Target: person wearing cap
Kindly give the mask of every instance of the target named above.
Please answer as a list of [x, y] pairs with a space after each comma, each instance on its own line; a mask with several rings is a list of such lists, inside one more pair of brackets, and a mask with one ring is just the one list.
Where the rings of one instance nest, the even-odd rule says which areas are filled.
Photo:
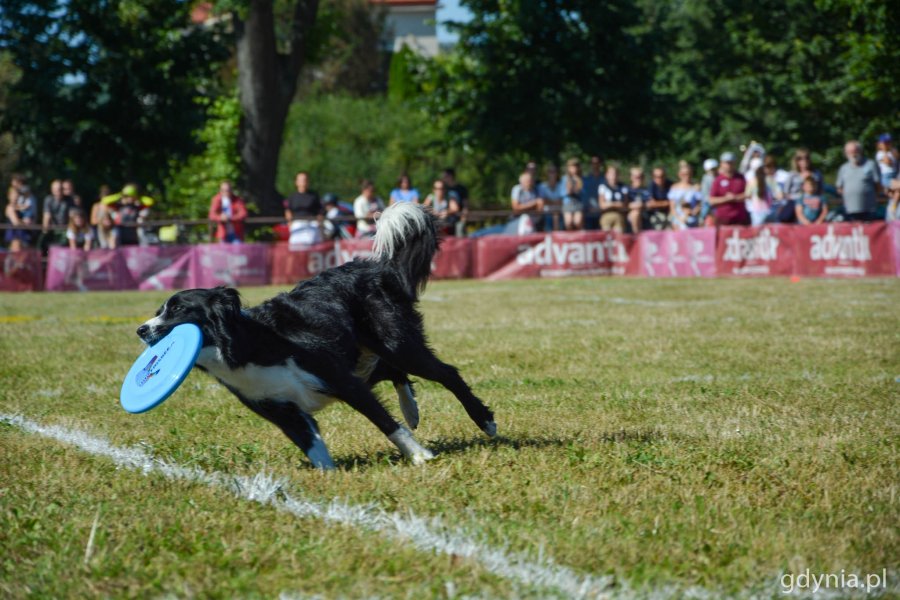
[[241, 243], [244, 239], [244, 221], [248, 215], [245, 201], [239, 196], [234, 194], [231, 182], [227, 180], [220, 182], [218, 193], [212, 197], [208, 214], [209, 221], [217, 226], [214, 236], [217, 241], [225, 243]]
[[701, 197], [701, 208], [698, 221], [701, 226], [711, 226], [715, 224], [712, 220], [711, 207], [709, 203], [711, 187], [717, 175], [717, 170], [720, 162], [713, 158], [709, 158], [704, 161], [703, 166], [704, 173], [701, 179], [700, 189]]
[[877, 145], [876, 158], [876, 162], [879, 168], [881, 184], [885, 189], [888, 189], [892, 180], [900, 175], [900, 155], [897, 150], [892, 144], [892, 136], [888, 133], [884, 133], [879, 136]]
[[118, 245], [137, 245], [146, 243], [146, 234], [141, 225], [149, 216], [151, 207], [154, 203], [152, 198], [145, 196], [140, 196], [137, 185], [133, 183], [127, 183], [120, 193], [110, 195], [102, 198], [101, 203], [111, 209], [116, 227], [116, 239]]
[[746, 179], [735, 170], [735, 155], [731, 152], [725, 152], [720, 157], [719, 173], [714, 180], [710, 190], [710, 206], [714, 209], [715, 225], [750, 225], [750, 217], [746, 207]]
[[838, 192], [842, 195], [845, 221], [873, 221], [876, 217], [877, 201], [876, 199], [881, 187], [878, 169], [874, 162], [866, 158], [863, 153], [861, 144], [854, 139], [845, 143], [844, 152], [848, 160], [839, 168], [836, 184]]

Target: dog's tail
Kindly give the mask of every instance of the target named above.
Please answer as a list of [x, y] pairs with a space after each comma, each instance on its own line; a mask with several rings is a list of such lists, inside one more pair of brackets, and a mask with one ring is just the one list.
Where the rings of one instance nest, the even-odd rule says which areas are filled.
[[398, 268], [404, 280], [405, 287], [412, 298], [416, 298], [424, 288], [431, 271], [431, 263], [439, 245], [434, 216], [431, 212], [420, 206], [409, 203], [397, 203], [387, 208], [377, 222], [374, 243], [374, 251], [377, 259], [390, 262]]

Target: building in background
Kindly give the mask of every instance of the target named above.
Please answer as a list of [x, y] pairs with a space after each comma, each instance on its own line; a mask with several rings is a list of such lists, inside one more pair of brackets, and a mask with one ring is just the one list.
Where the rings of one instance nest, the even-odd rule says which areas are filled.
[[431, 57], [436, 55], [439, 50], [439, 46], [437, 34], [437, 0], [369, 0], [374, 5], [382, 6], [386, 10], [385, 29], [386, 40], [385, 44], [390, 52], [397, 52], [404, 44], [414, 51], [424, 56]]

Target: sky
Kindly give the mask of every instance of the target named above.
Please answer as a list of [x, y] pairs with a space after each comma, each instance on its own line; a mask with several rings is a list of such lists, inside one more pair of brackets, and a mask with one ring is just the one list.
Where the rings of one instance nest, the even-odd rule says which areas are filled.
[[442, 22], [447, 21], [465, 21], [471, 16], [468, 10], [460, 6], [460, 0], [440, 0], [438, 7], [437, 14], [438, 27], [437, 32], [439, 43], [444, 43], [456, 41], [457, 36], [449, 33], [446, 28], [442, 26]]

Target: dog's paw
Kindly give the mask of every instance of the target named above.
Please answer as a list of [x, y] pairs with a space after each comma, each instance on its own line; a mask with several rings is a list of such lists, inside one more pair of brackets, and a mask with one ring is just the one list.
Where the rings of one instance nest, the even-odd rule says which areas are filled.
[[482, 429], [486, 435], [492, 438], [497, 435], [497, 427], [495, 421], [488, 421], [483, 425]]
[[434, 459], [434, 455], [431, 451], [426, 448], [421, 448], [421, 450], [415, 452], [409, 456], [409, 460], [416, 466], [421, 465], [430, 460]]

